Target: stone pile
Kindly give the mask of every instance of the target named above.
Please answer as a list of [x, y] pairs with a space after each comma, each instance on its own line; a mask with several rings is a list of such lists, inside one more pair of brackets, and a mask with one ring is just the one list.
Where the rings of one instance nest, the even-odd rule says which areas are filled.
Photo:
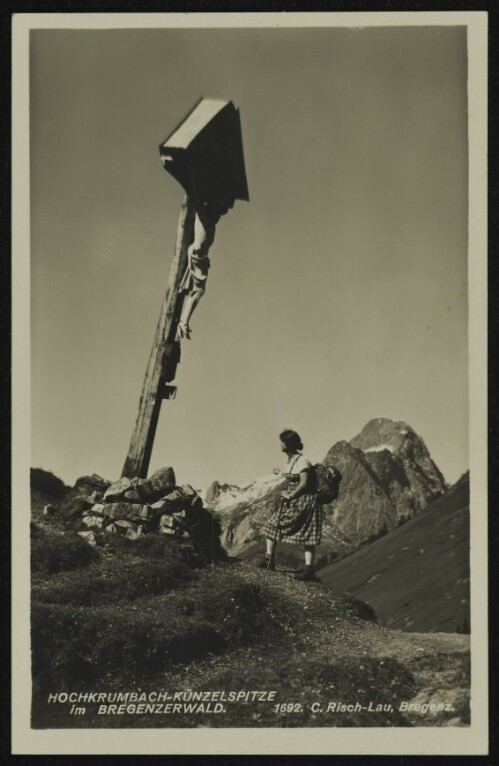
[[79, 533], [90, 542], [96, 541], [92, 530], [101, 530], [111, 534], [120, 534], [134, 540], [146, 533], [153, 532], [178, 539], [187, 539], [191, 536], [189, 530], [204, 510], [201, 496], [189, 485], [177, 486], [173, 468], [162, 468], [148, 479], [122, 478], [108, 485], [83, 496], [73, 496], [67, 504], [65, 515], [81, 515], [81, 522], [88, 530]]
[[[199, 554], [212, 560], [225, 556], [220, 544], [221, 525], [204, 506], [201, 497], [190, 485], [177, 486], [173, 468], [167, 467], [156, 471], [149, 479], [122, 478], [113, 483], [95, 474], [79, 478], [59, 507], [59, 514], [72, 524], [76, 522], [80, 535], [92, 545], [99, 544], [108, 534], [121, 535], [133, 540], [150, 533], [161, 535], [175, 541], [187, 543]], [[51, 510], [47, 509], [46, 515], [51, 515]]]
[[179, 539], [189, 538], [189, 524], [202, 509], [203, 503], [196, 491], [188, 484], [178, 487], [175, 483], [175, 475], [170, 467], [156, 472], [150, 479], [120, 479], [105, 490], [102, 501], [94, 503], [90, 508], [83, 511], [82, 523], [90, 529], [102, 529], [111, 534], [123, 534], [134, 540], [147, 532], [154, 532]]

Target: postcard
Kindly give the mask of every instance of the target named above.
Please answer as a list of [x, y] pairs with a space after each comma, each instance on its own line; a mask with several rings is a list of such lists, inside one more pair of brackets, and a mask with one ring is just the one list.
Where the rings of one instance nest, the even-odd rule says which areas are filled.
[[16, 14], [13, 19], [13, 752], [17, 754], [487, 754], [487, 650], [486, 171], [487, 14], [482, 12]]

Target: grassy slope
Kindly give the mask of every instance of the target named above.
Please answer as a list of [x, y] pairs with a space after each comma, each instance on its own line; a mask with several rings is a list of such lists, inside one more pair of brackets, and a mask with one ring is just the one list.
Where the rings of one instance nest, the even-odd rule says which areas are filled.
[[[142, 579], [142, 594], [133, 577], [132, 560], [143, 572], [148, 567], [131, 556], [129, 562], [122, 554], [115, 567], [110, 559], [89, 564], [82, 592], [78, 573], [61, 573], [35, 583], [33, 601], [35, 620], [34, 642], [40, 649], [34, 675], [39, 691], [33, 706], [33, 727], [52, 727], [285, 726], [404, 726], [436, 723], [432, 717], [407, 716], [398, 712], [399, 701], [412, 698], [422, 689], [461, 688], [467, 685], [468, 641], [466, 636], [439, 634], [406, 634], [387, 630], [371, 621], [369, 611], [355, 599], [316, 584], [301, 584], [278, 572], [267, 574], [246, 563], [226, 563], [182, 577], [181, 568], [176, 586], [166, 576], [162, 592], [149, 595], [148, 577]], [[276, 713], [272, 705], [231, 704], [224, 715], [197, 714], [169, 715], [97, 716], [95, 705], [82, 720], [68, 715], [62, 706], [44, 704], [48, 691], [76, 689], [115, 691], [142, 689], [195, 690], [276, 689], [278, 702], [294, 702], [303, 706], [299, 714]], [[350, 713], [335, 715], [314, 712], [309, 705], [336, 700], [395, 704], [390, 713]], [[86, 585], [93, 580], [113, 579], [113, 571], [118, 575], [104, 594], [96, 587], [93, 602]], [[128, 594], [123, 581], [125, 568], [130, 571], [134, 588]], [[445, 718], [467, 717], [465, 705]], [[79, 593], [82, 604], [74, 602], [75, 593]]]
[[[41, 519], [39, 497], [33, 514], [40, 530], [33, 541], [32, 635], [34, 696], [31, 720], [35, 728], [149, 727], [378, 726], [444, 725], [448, 719], [467, 721], [466, 689], [469, 684], [469, 642], [466, 636], [446, 634], [411, 634], [388, 630], [372, 621], [372, 611], [353, 597], [318, 584], [302, 584], [279, 572], [266, 574], [249, 563], [233, 561], [196, 569], [165, 540], [152, 535], [134, 542], [112, 537], [94, 556], [85, 556], [80, 539], [59, 519]], [[300, 712], [276, 712], [272, 703], [229, 704], [224, 715], [185, 713], [179, 714], [98, 716], [97, 705], [89, 705], [85, 717], [70, 716], [63, 705], [47, 705], [47, 693], [79, 690], [116, 692], [139, 690], [276, 690], [276, 701], [302, 705]], [[457, 694], [455, 710], [440, 716], [400, 713], [399, 703], [426, 691], [439, 694]], [[310, 705], [318, 701], [324, 708], [329, 700], [393, 705], [393, 711], [336, 713], [314, 712]], [[70, 571], [71, 556], [76, 568]]]
[[457, 625], [469, 618], [469, 486], [467, 478], [463, 477], [450, 491], [427, 507], [420, 515], [367, 546], [320, 570], [319, 575], [324, 584], [353, 594], [373, 607], [381, 623], [389, 627], [414, 631], [456, 631]]

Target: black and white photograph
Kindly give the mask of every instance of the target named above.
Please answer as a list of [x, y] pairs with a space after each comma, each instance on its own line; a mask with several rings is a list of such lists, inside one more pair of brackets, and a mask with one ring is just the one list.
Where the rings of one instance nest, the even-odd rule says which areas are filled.
[[14, 586], [21, 597], [14, 618], [14, 742], [18, 753], [151, 753], [482, 754], [487, 747], [485, 302], [486, 298], [486, 13], [406, 13], [346, 14], [19, 14], [14, 21], [14, 293]]

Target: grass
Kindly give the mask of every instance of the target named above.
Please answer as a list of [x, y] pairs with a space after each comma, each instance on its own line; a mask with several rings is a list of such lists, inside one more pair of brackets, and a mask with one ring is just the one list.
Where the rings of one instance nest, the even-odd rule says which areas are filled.
[[140, 558], [134, 560], [129, 557], [117, 561], [101, 560], [94, 563], [84, 571], [69, 572], [64, 576], [53, 579], [49, 582], [40, 582], [34, 585], [32, 593], [33, 599], [38, 602], [65, 605], [93, 606], [114, 601], [133, 601], [143, 597], [166, 592], [196, 577], [196, 573], [176, 557], [171, 556], [162, 561], [156, 560], [146, 561]]
[[[32, 541], [32, 623], [33, 727], [53, 727], [284, 726], [409, 726], [418, 723], [398, 711], [398, 701], [411, 698], [418, 690], [440, 684], [439, 688], [452, 690], [469, 682], [464, 636], [438, 637], [393, 633], [377, 625], [372, 609], [354, 597], [316, 584], [302, 584], [278, 572], [268, 574], [247, 563], [227, 560], [212, 564], [191, 542], [174, 541], [151, 534], [134, 541], [96, 530], [99, 546], [93, 548], [59, 519], [42, 527]], [[222, 716], [198, 715], [188, 711], [179, 716], [99, 716], [91, 708], [82, 720], [68, 715], [66, 710], [47, 705], [48, 692], [89, 691], [109, 691], [141, 689], [204, 690], [276, 689], [276, 703], [293, 702], [301, 708], [290, 712], [276, 709], [274, 704], [230, 704]], [[317, 702], [326, 707], [328, 700], [393, 705], [390, 710], [348, 712], [334, 717], [314, 708]], [[466, 721], [465, 704], [458, 714]]]
[[79, 569], [86, 566], [98, 557], [97, 551], [78, 535], [70, 533], [62, 536], [51, 536], [41, 535], [32, 540], [31, 547], [31, 564], [32, 572], [37, 573], [53, 574], [64, 571]]

